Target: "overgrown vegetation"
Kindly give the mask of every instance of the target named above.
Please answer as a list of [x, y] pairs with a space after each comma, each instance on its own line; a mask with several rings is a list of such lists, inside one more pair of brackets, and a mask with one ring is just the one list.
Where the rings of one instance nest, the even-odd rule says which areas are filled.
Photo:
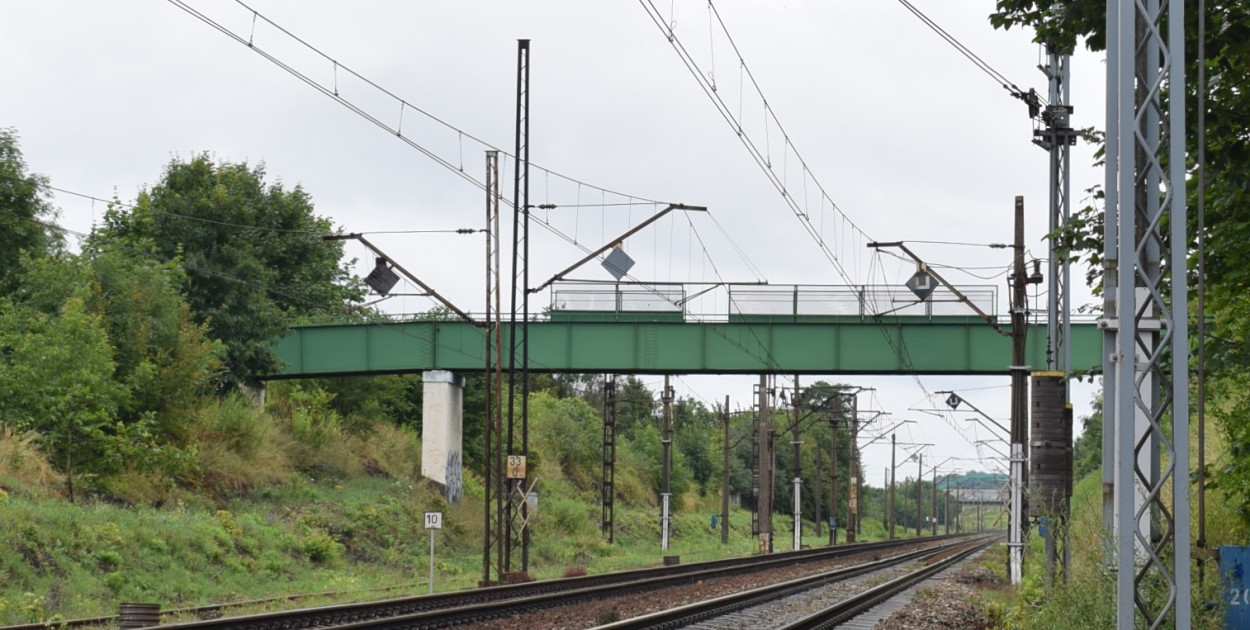
[[[438, 537], [440, 588], [469, 586], [481, 579], [483, 381], [469, 374], [465, 392], [464, 497], [451, 506], [420, 475], [421, 379], [412, 375], [273, 382], [261, 394], [255, 379], [277, 367], [269, 347], [287, 323], [325, 313], [367, 320], [377, 314], [355, 309], [360, 283], [346, 274], [338, 243], [317, 238], [337, 228], [316, 215], [303, 190], [266, 181], [263, 167], [215, 162], [205, 155], [171, 162], [133, 206], [116, 202], [77, 253], [62, 248], [42, 177], [27, 172], [13, 131], [0, 132], [0, 241], [7, 264], [0, 274], [0, 506], [0, 624], [108, 614], [119, 601], [157, 601], [169, 608], [283, 594], [408, 584], [423, 573], [426, 533], [417, 529], [423, 511], [443, 511], [446, 525]], [[531, 465], [542, 495], [529, 573], [538, 579], [657, 563], [662, 440], [656, 396], [634, 377], [619, 381], [615, 539], [610, 545], [599, 526], [603, 378], [535, 375], [530, 403]], [[709, 519], [721, 510], [723, 415], [695, 400], [674, 401], [672, 546], [667, 553], [693, 560], [754, 552], [750, 515], [734, 508], [729, 543], [721, 543]], [[806, 436], [801, 457], [828, 456], [834, 429], [839, 431], [838, 478], [849, 479], [849, 434], [829, 384], [819, 382], [806, 390], [803, 407], [780, 415], [779, 427], [798, 417]], [[728, 491], [749, 502], [752, 421], [737, 413], [728, 419], [732, 442]], [[822, 544], [827, 515], [846, 521], [845, 491], [836, 507], [813, 505], [827, 493], [807, 493], [805, 513], [820, 515], [820, 529], [808, 522], [806, 544]], [[777, 512], [790, 512], [789, 476], [777, 475]], [[865, 538], [886, 535], [876, 516], [864, 519]], [[788, 519], [777, 518], [776, 545], [789, 547]], [[809, 485], [830, 474], [826, 463], [821, 470], [804, 469]], [[911, 527], [905, 498], [900, 497], [900, 527]], [[869, 506], [884, 505], [880, 492], [868, 488]], [[785, 470], [794, 455], [787, 449], [776, 458]]]
[[[269, 346], [291, 321], [326, 315], [365, 319], [377, 315], [360, 309], [361, 283], [347, 273], [339, 241], [319, 239], [339, 229], [317, 214], [303, 189], [265, 180], [264, 166], [213, 161], [207, 154], [170, 162], [134, 206], [115, 203], [78, 253], [68, 251], [55, 225], [45, 177], [29, 172], [13, 130], [0, 130], [0, 570], [0, 624], [110, 613], [118, 601], [151, 600], [190, 605], [302, 591], [350, 590], [412, 583], [423, 572], [425, 534], [416, 528], [423, 510], [445, 511], [447, 527], [438, 538], [440, 588], [474, 584], [480, 577], [482, 412], [481, 378], [470, 374], [465, 392], [465, 499], [451, 506], [419, 478], [421, 379], [409, 375], [272, 384], [263, 408], [247, 389], [277, 366]], [[1250, 100], [1242, 86], [1250, 67], [1250, 11], [1243, 2], [1211, 0], [1203, 17], [1189, 4], [1186, 21], [1207, 20], [1209, 58], [1208, 285], [1211, 419], [1220, 438], [1209, 443], [1208, 545], [1243, 542], [1250, 528], [1250, 354], [1244, 341], [1250, 331], [1248, 203]], [[635, 378], [619, 382], [615, 544], [609, 546], [598, 527], [602, 378], [538, 375], [531, 384], [532, 462], [543, 491], [531, 573], [542, 578], [656, 562], [661, 439], [655, 415], [657, 397]], [[692, 560], [753, 551], [748, 513], [734, 511], [728, 545], [710, 527], [726, 473], [729, 493], [750, 500], [750, 418], [728, 417], [732, 449], [728, 471], [721, 470], [722, 417], [696, 400], [677, 400], [674, 406], [673, 547], [669, 552]], [[1030, 565], [1024, 586], [988, 603], [1009, 628], [1111, 627], [1114, 587], [1104, 567], [1098, 477], [1101, 419], [1088, 417], [1074, 457], [1079, 478], [1070, 527], [1074, 568], [1066, 581], [1048, 583], [1043, 566]], [[826, 505], [830, 455], [837, 460], [837, 479], [848, 480], [850, 436], [829, 383], [815, 383], [776, 426], [803, 425], [802, 459], [826, 468], [802, 472], [813, 492], [804, 492], [803, 512], [846, 523], [846, 492], [835, 506]], [[1066, 49], [1104, 46], [1101, 0], [999, 0], [991, 22], [999, 28], [1028, 27]], [[1058, 234], [1071, 257], [1092, 263], [1090, 280], [1096, 287], [1101, 213], [1096, 200]], [[900, 533], [915, 529], [916, 494], [931, 502], [934, 481], [904, 479], [897, 493], [896, 520]], [[884, 491], [864, 488], [862, 531], [866, 538], [885, 537]], [[776, 512], [791, 513], [788, 475], [776, 475]], [[989, 487], [964, 479], [940, 479], [936, 488]], [[1205, 627], [1215, 627], [1219, 609], [1195, 606]], [[1218, 600], [1211, 578], [1194, 601]], [[793, 453], [781, 447], [777, 470], [789, 470]], [[950, 514], [949, 519], [971, 529], [969, 514]], [[777, 543], [787, 540], [785, 519], [778, 519]], [[1030, 563], [1043, 558], [1036, 536]]]
[[[1101, 499], [1101, 471], [1095, 469], [1075, 486], [1072, 507], [1072, 520], [1067, 532], [1071, 542], [1071, 570], [1066, 579], [1051, 580], [1047, 574], [1043, 542], [1040, 536], [1034, 535], [1029, 540], [1023, 584], [1003, 601], [1005, 625], [1008, 629], [1055, 630], [1071, 628], [1073, 619], [1081, 619], [1083, 627], [1110, 628], [1116, 625], [1116, 586], [1114, 573], [1109, 569], [1107, 552], [1110, 542], [1102, 524]], [[1222, 595], [1215, 563], [1196, 556], [1193, 568], [1194, 628], [1224, 629]], [[1208, 492], [1206, 509], [1209, 544], [1212, 548], [1225, 544], [1242, 544], [1248, 533], [1241, 518], [1242, 506], [1227, 500], [1228, 495], [1219, 490]], [[1212, 457], [1219, 457], [1225, 446], [1217, 438], [1207, 445]], [[1163, 588], [1153, 591], [1147, 587], [1143, 591], [1146, 598], [1161, 598], [1167, 595]], [[1206, 577], [1201, 583], [1197, 578], [1200, 574]], [[1192, 514], [1199, 514], [1194, 504]]]

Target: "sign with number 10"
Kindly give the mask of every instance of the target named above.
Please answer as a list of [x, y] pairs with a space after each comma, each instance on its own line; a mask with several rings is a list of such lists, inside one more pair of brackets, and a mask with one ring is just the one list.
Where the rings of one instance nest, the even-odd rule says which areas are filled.
[[442, 529], [442, 512], [425, 512], [424, 519], [425, 529]]

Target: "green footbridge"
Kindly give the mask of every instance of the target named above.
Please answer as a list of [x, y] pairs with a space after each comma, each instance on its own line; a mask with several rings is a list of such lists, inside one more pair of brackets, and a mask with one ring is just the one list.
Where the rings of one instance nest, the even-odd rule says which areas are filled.
[[[684, 295], [668, 295], [661, 289], [604, 289], [580, 293], [556, 290], [548, 313], [528, 324], [531, 372], [646, 374], [754, 374], [771, 373], [836, 375], [909, 374], [1007, 375], [1011, 352], [1010, 324], [992, 324], [970, 310], [968, 294], [992, 307], [993, 291], [965, 290], [961, 300], [939, 292], [925, 302], [883, 287], [766, 287], [730, 294], [731, 314], [719, 320], [693, 317], [684, 310]], [[395, 322], [296, 325], [275, 347], [286, 368], [272, 379], [421, 372], [426, 370], [477, 371], [485, 369], [488, 330], [481, 322], [426, 320]], [[1102, 334], [1093, 323], [1072, 323], [1069, 342], [1072, 371], [1087, 372], [1101, 368]], [[1034, 323], [1028, 330], [1028, 365], [1043, 370], [1047, 364], [1045, 323]], [[506, 368], [510, 326], [501, 327]], [[982, 308], [991, 321], [992, 309]]]

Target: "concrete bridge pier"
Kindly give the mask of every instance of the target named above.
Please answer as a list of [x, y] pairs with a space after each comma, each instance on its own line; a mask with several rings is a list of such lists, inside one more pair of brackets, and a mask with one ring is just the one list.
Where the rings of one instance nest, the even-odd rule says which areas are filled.
[[463, 467], [462, 447], [463, 435], [463, 393], [465, 380], [448, 370], [422, 371], [423, 388], [422, 423], [422, 475], [440, 485], [448, 503], [455, 503], [463, 493], [462, 471]]

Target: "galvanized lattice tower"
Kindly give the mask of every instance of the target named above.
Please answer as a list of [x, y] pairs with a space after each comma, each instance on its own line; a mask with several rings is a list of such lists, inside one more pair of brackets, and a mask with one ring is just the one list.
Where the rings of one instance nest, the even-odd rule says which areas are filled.
[[[1062, 54], [1053, 43], [1045, 46], [1047, 66], [1039, 66], [1048, 79], [1048, 105], [1039, 114], [1045, 127], [1034, 131], [1034, 142], [1049, 152], [1049, 233], [1053, 235], [1068, 225], [1070, 214], [1070, 147], [1076, 144], [1078, 135], [1069, 122], [1074, 109], [1070, 104], [1070, 54]], [[1035, 405], [1033, 412], [1053, 421], [1071, 420], [1071, 406], [1067, 383], [1071, 366], [1070, 331], [1071, 301], [1069, 260], [1056, 248], [1057, 237], [1052, 236], [1049, 251], [1047, 321], [1047, 372], [1060, 375], [1059, 389], [1049, 393], [1060, 395], [1057, 401], [1052, 394], [1035, 400], [1047, 403], [1041, 409]], [[1067, 502], [1053, 502], [1052, 498], [1043, 500], [1049, 505], [1045, 515], [1050, 521], [1046, 538], [1046, 561], [1049, 575], [1053, 575], [1056, 557], [1065, 569], [1068, 565], [1067, 524], [1068, 517]], [[1038, 445], [1030, 442], [1030, 461], [1035, 448], [1048, 453], [1063, 448], [1055, 443]], [[1071, 430], [1066, 437], [1067, 449], [1071, 449]], [[1030, 477], [1034, 466], [1030, 462]]]
[[499, 173], [499, 152], [491, 150], [486, 152], [486, 303], [487, 307], [485, 364], [486, 380], [485, 396], [484, 467], [484, 518], [483, 585], [491, 580], [491, 552], [496, 552], [495, 579], [501, 581], [504, 564], [504, 548], [502, 534], [505, 530], [504, 505], [506, 494], [502, 436], [502, 341], [500, 220], [501, 204]]
[[1189, 352], [1187, 320], [1184, 99], [1171, 96], [1185, 94], [1183, 0], [1107, 0], [1107, 137], [1104, 288], [1106, 337], [1104, 373], [1104, 431], [1104, 483], [1110, 470], [1110, 487], [1104, 487], [1104, 513], [1110, 512], [1117, 574], [1117, 628], [1124, 630], [1140, 627], [1191, 628], [1190, 537], [1188, 426], [1189, 422], [1188, 378]]
[[[1049, 233], [1053, 234], [1068, 223], [1070, 214], [1070, 147], [1075, 145], [1078, 135], [1069, 123], [1073, 109], [1069, 102], [1070, 55], [1060, 54], [1054, 45], [1048, 45], [1046, 49], [1048, 64], [1041, 68], [1048, 79], [1048, 105], [1040, 114], [1045, 127], [1034, 131], [1034, 143], [1049, 152]], [[1066, 259], [1062, 260], [1052, 241], [1049, 258], [1047, 321], [1047, 370], [1069, 373], [1071, 352], [1067, 342], [1070, 335], [1070, 264]]]

